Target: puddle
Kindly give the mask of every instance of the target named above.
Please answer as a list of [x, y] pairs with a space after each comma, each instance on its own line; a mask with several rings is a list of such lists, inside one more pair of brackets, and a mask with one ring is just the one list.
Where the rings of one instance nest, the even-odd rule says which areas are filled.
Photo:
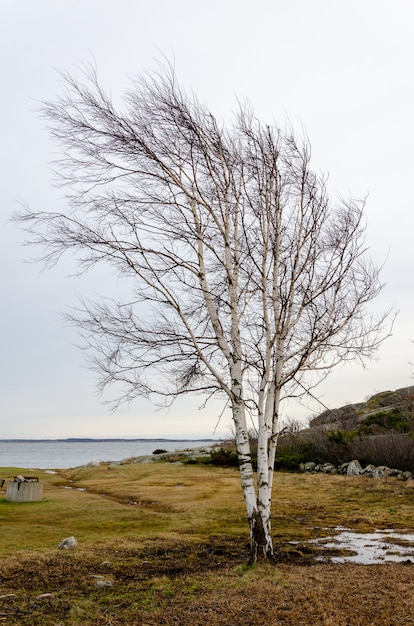
[[[386, 562], [404, 562], [408, 561], [414, 564], [414, 533], [400, 532], [391, 529], [377, 530], [372, 533], [357, 533], [348, 528], [338, 527], [334, 529], [339, 534], [312, 540], [308, 543], [320, 546], [328, 551], [333, 549], [337, 554], [326, 554], [321, 556], [316, 560], [334, 563], [344, 563], [348, 562], [362, 564], [380, 564]], [[349, 554], [342, 553], [349, 550]]]

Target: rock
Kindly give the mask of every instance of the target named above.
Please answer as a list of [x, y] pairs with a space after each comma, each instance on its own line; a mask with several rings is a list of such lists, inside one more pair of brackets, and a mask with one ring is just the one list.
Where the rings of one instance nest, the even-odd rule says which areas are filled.
[[346, 475], [349, 476], [357, 476], [361, 474], [362, 472], [362, 468], [358, 460], [354, 460], [350, 462], [349, 463], [346, 470]]
[[375, 469], [376, 469], [374, 465], [370, 464], [363, 469], [362, 468], [361, 474], [362, 474], [368, 477], [373, 477], [374, 474], [373, 473]]
[[312, 462], [308, 462], [304, 464], [304, 472], [311, 472], [315, 471], [316, 463]]
[[379, 467], [375, 467], [372, 474], [374, 478], [383, 478], [389, 476], [391, 469], [386, 466], [377, 466]]
[[73, 536], [71, 536], [66, 538], [60, 542], [58, 548], [62, 550], [63, 549], [67, 550], [76, 548], [78, 544], [77, 539]]
[[384, 465], [376, 466], [369, 464], [363, 469], [360, 463], [357, 459], [351, 461], [341, 464], [337, 468], [332, 464], [328, 462], [324, 463], [306, 462], [299, 465], [300, 471], [306, 473], [319, 472], [327, 474], [340, 474], [350, 476], [357, 476], [362, 475], [371, 478], [383, 478], [394, 477], [398, 480], [407, 480], [414, 479], [414, 473], [393, 468]]
[[99, 580], [95, 582], [94, 586], [96, 589], [100, 589], [113, 586], [113, 582], [105, 579], [106, 580]]
[[388, 474], [392, 477], [397, 477], [398, 479], [402, 473], [402, 471], [394, 468], [395, 469], [390, 469], [390, 474]]
[[336, 469], [333, 464], [329, 463], [325, 463], [321, 468], [321, 471], [324, 473], [328, 474], [334, 472]]

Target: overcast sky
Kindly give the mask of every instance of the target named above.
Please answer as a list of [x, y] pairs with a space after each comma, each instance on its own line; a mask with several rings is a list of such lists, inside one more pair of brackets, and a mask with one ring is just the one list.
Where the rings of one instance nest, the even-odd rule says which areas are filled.
[[[393, 305], [400, 311], [392, 337], [383, 344], [377, 359], [364, 370], [356, 365], [337, 369], [318, 391], [323, 403], [331, 408], [364, 399], [368, 395], [413, 384], [414, 328], [413, 174], [414, 170], [414, 3], [410, 0], [255, 0], [211, 0], [197, 3], [192, 0], [0, 0], [0, 20], [1, 229], [0, 256], [1, 311], [0, 438], [15, 437], [127, 436], [138, 437], [220, 436], [227, 433], [231, 415], [225, 412], [215, 430], [222, 407], [217, 403], [199, 411], [200, 398], [182, 401], [167, 412], [156, 412], [148, 402], [138, 402], [111, 415], [94, 391], [95, 376], [84, 368], [83, 353], [76, 347], [77, 335], [59, 316], [81, 296], [99, 293], [107, 278], [103, 274], [80, 279], [69, 278], [70, 263], [43, 274], [38, 266], [22, 262], [29, 252], [20, 246], [24, 235], [7, 221], [21, 200], [36, 210], [52, 210], [60, 205], [59, 191], [52, 186], [50, 164], [56, 150], [37, 112], [37, 101], [53, 99], [61, 90], [56, 70], [66, 70], [79, 77], [83, 64], [96, 63], [102, 85], [118, 100], [134, 75], [153, 69], [162, 54], [174, 61], [179, 82], [196, 93], [219, 118], [228, 118], [236, 106], [236, 97], [250, 99], [259, 118], [284, 125], [287, 118], [299, 129], [304, 128], [312, 143], [313, 169], [328, 171], [330, 192], [363, 197], [367, 194], [368, 241], [374, 261], [385, 264], [382, 276], [387, 286], [373, 308], [379, 312]], [[310, 402], [307, 406], [287, 406], [287, 414], [303, 418], [323, 408]]]

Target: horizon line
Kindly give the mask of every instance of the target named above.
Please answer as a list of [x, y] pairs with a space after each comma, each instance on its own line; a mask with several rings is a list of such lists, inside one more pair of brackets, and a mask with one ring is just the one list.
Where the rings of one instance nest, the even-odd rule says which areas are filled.
[[97, 442], [120, 441], [147, 441], [151, 442], [174, 441], [180, 442], [193, 441], [219, 441], [220, 439], [209, 437], [180, 437], [176, 438], [160, 437], [89, 437], [43, 438], [32, 438], [10, 437], [5, 438], [0, 438], [0, 442], [75, 442]]

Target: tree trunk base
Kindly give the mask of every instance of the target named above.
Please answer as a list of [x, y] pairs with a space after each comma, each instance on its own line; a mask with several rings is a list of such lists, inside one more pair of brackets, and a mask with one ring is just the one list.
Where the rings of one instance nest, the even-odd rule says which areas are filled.
[[271, 536], [270, 532], [270, 528], [265, 528], [262, 518], [259, 512], [257, 510], [250, 521], [251, 549], [249, 564], [250, 565], [257, 561], [259, 556], [266, 560], [271, 560], [274, 558], [274, 554]]

